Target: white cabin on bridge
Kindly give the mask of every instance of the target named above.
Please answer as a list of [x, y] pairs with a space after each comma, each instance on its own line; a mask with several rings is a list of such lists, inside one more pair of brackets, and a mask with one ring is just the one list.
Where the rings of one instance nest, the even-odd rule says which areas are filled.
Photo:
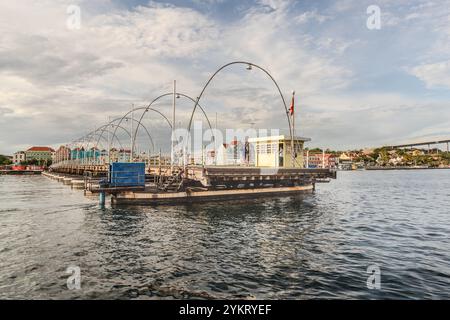
[[271, 136], [265, 137], [249, 138], [250, 148], [253, 148], [255, 160], [254, 161], [256, 167], [282, 167], [289, 168], [291, 167], [304, 168], [304, 162], [303, 155], [304, 143], [311, 140], [310, 138], [300, 137], [294, 137], [294, 156], [295, 154], [294, 162], [292, 161], [291, 144], [291, 138], [283, 135]]

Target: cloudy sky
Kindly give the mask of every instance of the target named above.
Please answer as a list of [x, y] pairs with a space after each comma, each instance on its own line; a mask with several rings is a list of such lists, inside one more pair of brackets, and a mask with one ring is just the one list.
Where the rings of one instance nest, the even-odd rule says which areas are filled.
[[[339, 149], [358, 148], [450, 137], [450, 1], [390, 1], [386, 0], [356, 1], [200, 0], [183, 1], [97, 0], [0, 0], [0, 154], [9, 154], [32, 145], [58, 145], [75, 139], [105, 122], [109, 116], [116, 117], [130, 110], [132, 104], [141, 106], [161, 94], [172, 91], [172, 79], [177, 79], [178, 91], [196, 98], [212, 72], [225, 63], [237, 60], [250, 61], [267, 69], [278, 82], [288, 101], [292, 90], [297, 92], [297, 134], [313, 138], [310, 145]], [[214, 123], [217, 116], [219, 128], [287, 128], [286, 118], [275, 87], [263, 73], [257, 70], [247, 71], [244, 66], [233, 66], [220, 73], [207, 89], [201, 103]], [[163, 120], [154, 113], [147, 116], [147, 125], [159, 145], [169, 141]], [[381, 29], [367, 28], [368, 5], [378, 5], [381, 13]], [[184, 127], [193, 104], [180, 98], [177, 124]], [[170, 117], [170, 97], [156, 103], [154, 107]], [[80, 29], [74, 22], [73, 5], [78, 6], [81, 12]]]

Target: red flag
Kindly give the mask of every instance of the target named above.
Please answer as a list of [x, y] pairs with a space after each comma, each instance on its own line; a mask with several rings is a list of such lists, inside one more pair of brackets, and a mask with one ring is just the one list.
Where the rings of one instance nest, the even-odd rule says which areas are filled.
[[294, 113], [294, 96], [293, 94], [292, 99], [290, 109], [289, 109], [291, 117]]

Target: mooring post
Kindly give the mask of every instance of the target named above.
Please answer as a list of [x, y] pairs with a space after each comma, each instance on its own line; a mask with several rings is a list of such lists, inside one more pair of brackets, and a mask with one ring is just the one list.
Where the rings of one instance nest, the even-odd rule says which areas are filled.
[[306, 155], [306, 169], [309, 169], [309, 150], [308, 148]]
[[105, 204], [105, 201], [106, 195], [104, 191], [103, 191], [99, 193], [99, 204], [101, 208], [104, 208]]

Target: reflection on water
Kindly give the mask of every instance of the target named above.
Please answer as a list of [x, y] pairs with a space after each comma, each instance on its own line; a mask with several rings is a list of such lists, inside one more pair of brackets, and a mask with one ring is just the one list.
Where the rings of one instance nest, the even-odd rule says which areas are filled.
[[[424, 170], [420, 171], [358, 172], [341, 172], [337, 181], [319, 186], [315, 194], [301, 197], [292, 197], [219, 202], [178, 206], [132, 206], [100, 209], [95, 200], [85, 198], [81, 192], [40, 176], [0, 176], [0, 298], [130, 298], [141, 299], [182, 298], [259, 298], [278, 299], [333, 298], [450, 298], [450, 237], [450, 223], [448, 205], [450, 197], [450, 170]], [[381, 290], [369, 290], [365, 284], [369, 275], [365, 272], [370, 265], [379, 265], [381, 269]], [[72, 265], [81, 267], [81, 290], [68, 290], [66, 268]]]

